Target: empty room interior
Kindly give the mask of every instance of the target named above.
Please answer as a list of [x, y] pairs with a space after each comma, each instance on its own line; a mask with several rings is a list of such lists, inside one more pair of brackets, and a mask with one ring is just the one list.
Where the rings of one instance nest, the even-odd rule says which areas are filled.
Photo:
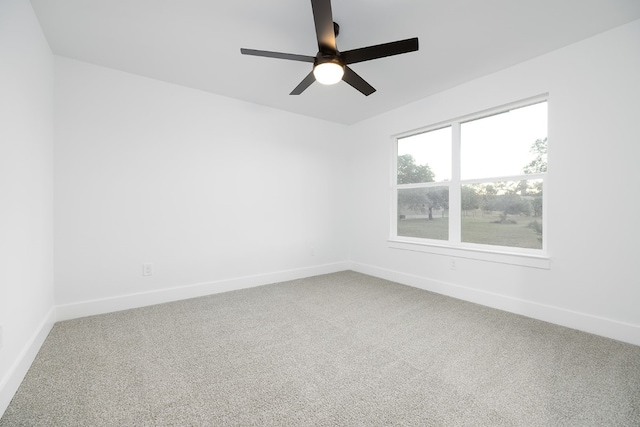
[[0, 13], [0, 426], [175, 425], [635, 426], [640, 425], [640, 281], [638, 277], [640, 114], [640, 5], [637, 0], [444, 1], [284, 0], [269, 1], [1, 0]]

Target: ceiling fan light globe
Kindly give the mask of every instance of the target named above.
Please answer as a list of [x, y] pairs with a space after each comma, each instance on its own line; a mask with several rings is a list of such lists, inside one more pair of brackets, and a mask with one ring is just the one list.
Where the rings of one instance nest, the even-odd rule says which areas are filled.
[[342, 78], [344, 74], [344, 67], [338, 63], [332, 62], [326, 62], [317, 65], [314, 67], [313, 72], [316, 81], [322, 84], [327, 85], [332, 85], [338, 83]]

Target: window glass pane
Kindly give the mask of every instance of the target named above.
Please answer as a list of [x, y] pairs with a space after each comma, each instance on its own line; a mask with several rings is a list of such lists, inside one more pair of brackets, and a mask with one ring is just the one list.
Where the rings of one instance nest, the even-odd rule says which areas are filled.
[[449, 181], [451, 177], [451, 126], [436, 130], [398, 139], [398, 160], [397, 179], [398, 184], [404, 184]]
[[438, 187], [403, 189], [398, 190], [398, 209], [397, 232], [398, 236], [414, 237], [443, 240], [448, 240], [448, 228], [449, 190], [447, 186], [438, 186]]
[[461, 234], [463, 242], [537, 249], [542, 249], [542, 180], [525, 180], [516, 181], [463, 185], [461, 189], [461, 203], [462, 215]]
[[536, 104], [512, 110], [499, 114], [467, 122], [461, 124], [461, 180], [477, 179], [519, 175], [525, 173], [531, 173], [544, 172], [535, 169], [535, 161], [539, 153], [536, 149], [537, 141], [544, 141], [544, 162], [546, 167], [547, 109], [547, 101]]

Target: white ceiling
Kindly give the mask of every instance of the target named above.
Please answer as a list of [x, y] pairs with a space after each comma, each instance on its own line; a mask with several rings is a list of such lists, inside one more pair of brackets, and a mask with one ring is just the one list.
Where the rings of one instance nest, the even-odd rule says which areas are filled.
[[640, 0], [332, 0], [334, 20], [341, 25], [337, 46], [342, 51], [419, 36], [420, 51], [356, 64], [350, 67], [378, 90], [367, 98], [344, 82], [331, 86], [312, 84], [300, 97], [287, 95], [312, 69], [309, 63], [240, 55], [240, 47], [315, 56], [317, 48], [310, 0], [31, 0], [52, 50], [56, 54], [152, 78], [334, 122], [351, 124], [479, 77], [521, 62], [640, 18]]

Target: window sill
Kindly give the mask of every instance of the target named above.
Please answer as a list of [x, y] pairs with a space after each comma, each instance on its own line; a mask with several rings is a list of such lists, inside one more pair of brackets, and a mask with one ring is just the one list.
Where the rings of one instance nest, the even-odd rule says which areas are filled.
[[458, 247], [447, 245], [441, 245], [430, 243], [418, 242], [395, 239], [388, 239], [389, 248], [395, 249], [435, 254], [454, 257], [505, 264], [516, 265], [526, 267], [542, 269], [550, 269], [550, 258], [545, 255], [540, 255], [520, 253], [513, 252], [466, 247]]

